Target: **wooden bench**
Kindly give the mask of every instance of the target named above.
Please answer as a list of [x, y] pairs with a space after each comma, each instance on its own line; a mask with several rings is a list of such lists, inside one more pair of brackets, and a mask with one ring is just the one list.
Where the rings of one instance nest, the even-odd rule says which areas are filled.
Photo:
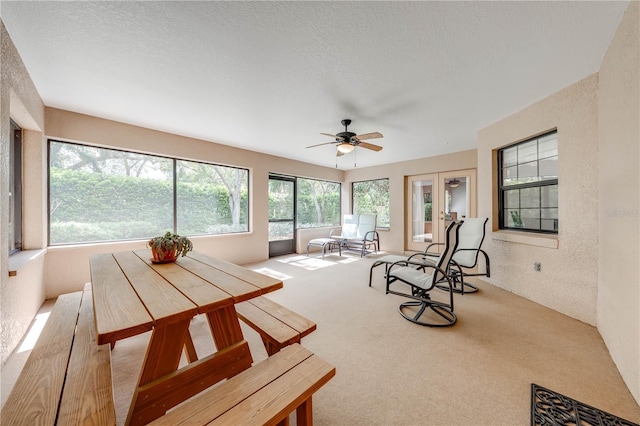
[[296, 343], [300, 343], [301, 338], [316, 330], [316, 325], [315, 323], [263, 296], [262, 296], [235, 305], [239, 318], [248, 325], [260, 334], [266, 350], [269, 356], [271, 356], [279, 351], [284, 347]]
[[224, 382], [202, 392], [150, 424], [155, 425], [178, 425], [182, 424], [195, 425], [265, 425], [288, 424], [289, 413], [296, 409], [296, 419], [299, 426], [312, 424], [312, 395], [335, 375], [335, 368], [298, 344], [293, 344]]
[[41, 333], [0, 414], [3, 425], [84, 425], [88, 424], [115, 425], [116, 421], [112, 387], [110, 352], [109, 345], [98, 346], [96, 342], [91, 288], [89, 283], [83, 291], [61, 295], [57, 300]]

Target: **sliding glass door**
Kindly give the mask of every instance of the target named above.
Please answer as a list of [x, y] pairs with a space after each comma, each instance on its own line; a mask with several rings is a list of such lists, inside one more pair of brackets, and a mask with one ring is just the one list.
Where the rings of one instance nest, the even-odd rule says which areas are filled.
[[295, 233], [296, 211], [296, 179], [292, 177], [281, 176], [277, 175], [269, 175], [269, 257], [293, 253], [295, 252]]

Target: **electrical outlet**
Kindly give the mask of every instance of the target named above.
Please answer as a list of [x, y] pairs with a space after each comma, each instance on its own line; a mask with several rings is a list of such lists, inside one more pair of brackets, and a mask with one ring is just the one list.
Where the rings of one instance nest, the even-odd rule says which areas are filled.
[[539, 262], [535, 262], [534, 265], [534, 271], [539, 272], [541, 271], [541, 263]]

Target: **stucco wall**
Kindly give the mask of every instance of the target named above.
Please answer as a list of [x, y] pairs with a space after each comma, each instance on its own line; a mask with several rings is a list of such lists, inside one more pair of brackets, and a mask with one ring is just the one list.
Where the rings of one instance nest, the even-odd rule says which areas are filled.
[[[46, 107], [46, 137], [154, 154], [242, 167], [250, 169], [250, 233], [200, 237], [193, 237], [194, 249], [240, 264], [268, 259], [268, 174], [273, 172], [341, 182], [345, 172], [332, 168], [327, 168], [195, 139], [170, 134], [99, 118]], [[53, 297], [66, 292], [82, 288], [83, 283], [89, 280], [89, 255], [98, 252], [105, 252], [135, 248], [144, 248], [144, 241], [122, 243], [53, 247], [49, 247], [45, 263], [46, 297]]]
[[[0, 22], [0, 200], [0, 240], [0, 359], [3, 364], [17, 344], [44, 300], [43, 277], [43, 258], [42, 253], [22, 266], [15, 277], [9, 277], [8, 232], [9, 206], [4, 200], [9, 200], [9, 174], [10, 118], [14, 119], [23, 129], [27, 129], [23, 142], [26, 149], [34, 145], [41, 145], [42, 137], [41, 131], [44, 127], [44, 106], [26, 69], [2, 22]], [[23, 194], [26, 214], [34, 211], [28, 201], [34, 194], [31, 188], [23, 187]], [[35, 240], [25, 240], [25, 248], [42, 248], [42, 243]]]
[[640, 47], [639, 43], [640, 3], [631, 2], [604, 58], [599, 73], [599, 218], [597, 326], [622, 376], [635, 398], [640, 404], [640, 172]]
[[345, 184], [343, 185], [342, 210], [345, 213], [351, 212], [351, 197], [350, 190], [352, 182], [378, 179], [389, 178], [390, 216], [390, 226], [388, 230], [379, 230], [381, 250], [397, 253], [403, 253], [405, 249], [405, 201], [404, 197], [405, 185], [405, 177], [426, 174], [468, 169], [475, 169], [477, 165], [477, 150], [469, 150], [455, 153], [389, 164], [382, 166], [352, 169], [345, 172]]
[[[596, 323], [598, 220], [598, 171], [597, 96], [598, 78], [594, 74], [478, 132], [478, 216], [490, 216], [493, 231], [486, 240], [486, 250], [491, 256], [491, 278], [487, 280], [493, 284], [592, 325]], [[558, 132], [559, 230], [557, 237], [539, 237], [529, 234], [497, 230], [496, 198], [495, 185], [497, 178], [494, 162], [494, 150], [555, 128]], [[534, 271], [534, 262], [541, 262], [541, 272]]]

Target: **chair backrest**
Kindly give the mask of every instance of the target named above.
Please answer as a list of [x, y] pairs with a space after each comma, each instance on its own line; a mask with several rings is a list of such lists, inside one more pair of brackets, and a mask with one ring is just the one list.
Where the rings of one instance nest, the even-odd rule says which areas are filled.
[[359, 219], [358, 215], [344, 215], [343, 224], [341, 232], [341, 236], [345, 238], [358, 238], [357, 233], [358, 235], [358, 227]]
[[463, 222], [458, 222], [452, 221], [447, 228], [445, 232], [446, 235], [444, 247], [436, 263], [437, 268], [433, 276], [432, 285], [434, 285], [442, 279], [446, 279], [445, 275], [440, 270], [446, 270], [448, 265], [452, 258], [458, 246], [459, 236], [459, 230]]
[[458, 251], [453, 256], [453, 260], [462, 267], [471, 268], [476, 265], [478, 254], [485, 236], [485, 228], [488, 218], [465, 218], [463, 223], [459, 230]]
[[376, 228], [377, 214], [360, 214], [357, 232], [357, 238], [360, 238], [369, 240], [373, 240], [374, 236], [373, 232]]

